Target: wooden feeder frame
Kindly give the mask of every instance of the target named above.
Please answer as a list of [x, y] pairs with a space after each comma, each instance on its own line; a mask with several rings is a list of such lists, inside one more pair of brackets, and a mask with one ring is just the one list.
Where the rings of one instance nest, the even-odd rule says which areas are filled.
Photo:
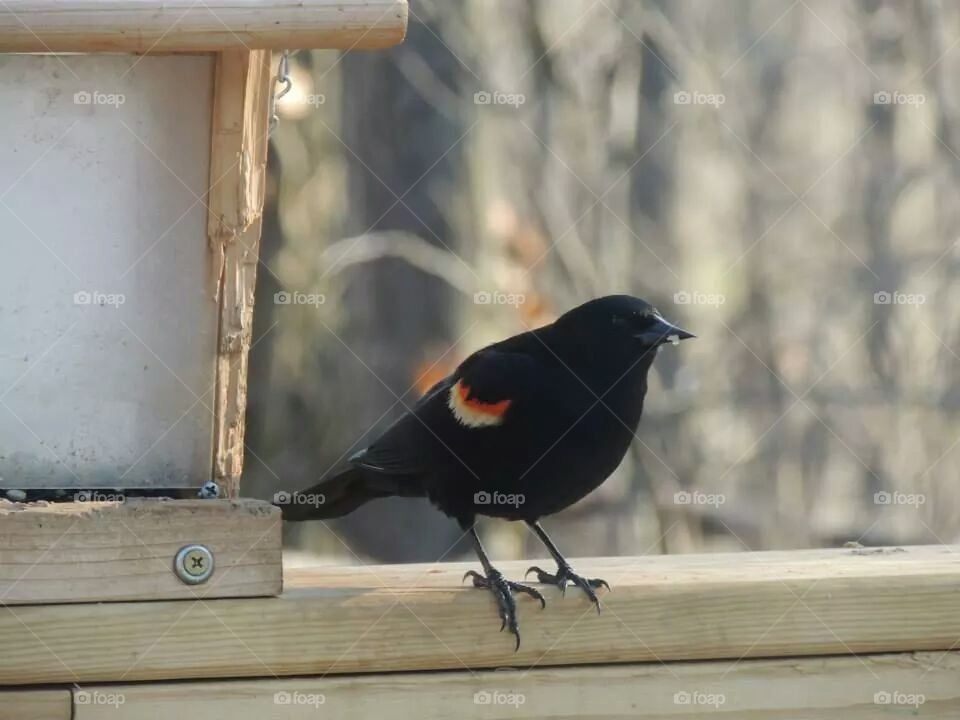
[[208, 184], [206, 197], [211, 276], [208, 286], [218, 303], [212, 442], [212, 477], [226, 497], [238, 497], [243, 458], [247, 373], [266, 174], [265, 170], [274, 79], [272, 51], [292, 48], [377, 49], [399, 44], [406, 32], [407, 0], [283, 0], [277, 3], [254, 0], [209, 0], [199, 5], [191, 0], [158, 3], [148, 0], [8, 0], [0, 10], [0, 53], [82, 53], [211, 54], [215, 56]]
[[252, 335], [254, 295], [265, 189], [270, 99], [273, 78], [270, 63], [271, 52], [263, 50], [226, 50], [218, 53], [215, 71], [209, 197], [208, 232], [220, 309], [215, 387], [213, 477], [230, 498], [238, 496], [243, 459], [248, 359]]

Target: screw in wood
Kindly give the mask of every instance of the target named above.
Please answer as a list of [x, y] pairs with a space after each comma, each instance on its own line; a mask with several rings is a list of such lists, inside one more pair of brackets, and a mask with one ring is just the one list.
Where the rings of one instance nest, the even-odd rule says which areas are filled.
[[174, 557], [174, 569], [176, 574], [183, 583], [192, 585], [204, 583], [214, 572], [214, 560], [212, 552], [205, 545], [191, 544], [180, 549]]

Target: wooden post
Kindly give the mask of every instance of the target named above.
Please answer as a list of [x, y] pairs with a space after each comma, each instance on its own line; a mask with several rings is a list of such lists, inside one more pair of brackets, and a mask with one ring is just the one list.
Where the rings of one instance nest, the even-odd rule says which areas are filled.
[[229, 50], [218, 54], [215, 72], [209, 199], [208, 231], [220, 308], [220, 323], [216, 374], [213, 476], [229, 498], [238, 496], [243, 457], [248, 357], [252, 335], [254, 294], [263, 208], [269, 126], [269, 102], [272, 80], [270, 51]]

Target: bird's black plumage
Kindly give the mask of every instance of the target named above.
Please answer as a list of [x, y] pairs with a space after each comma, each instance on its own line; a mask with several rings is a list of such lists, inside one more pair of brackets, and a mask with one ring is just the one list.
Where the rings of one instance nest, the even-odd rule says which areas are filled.
[[[559, 565], [555, 575], [533, 567], [540, 582], [579, 584], [596, 603], [594, 588], [604, 583], [577, 577], [547, 537], [537, 521], [572, 505], [600, 485], [620, 463], [637, 431], [647, 387], [647, 375], [659, 347], [669, 341], [693, 336], [668, 322], [649, 303], [631, 296], [617, 295], [595, 299], [570, 311], [550, 325], [497, 342], [471, 355], [451, 375], [438, 383], [366, 449], [351, 457], [351, 468], [294, 496], [282, 506], [286, 520], [321, 519], [342, 516], [371, 499], [395, 495], [425, 497], [472, 534], [485, 574], [472, 573], [476, 585], [490, 588], [497, 597], [504, 623], [519, 637], [512, 591], [522, 591], [544, 601], [535, 589], [505, 580], [489, 563], [473, 528], [477, 514], [527, 522], [541, 538]], [[297, 495], [319, 498], [315, 503], [296, 502]]]

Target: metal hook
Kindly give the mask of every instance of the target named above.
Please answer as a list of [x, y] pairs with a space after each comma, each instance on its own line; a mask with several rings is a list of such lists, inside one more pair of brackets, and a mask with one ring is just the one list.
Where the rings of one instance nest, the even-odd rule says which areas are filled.
[[[290, 50], [283, 50], [280, 57], [274, 91], [271, 96], [269, 114], [270, 112], [269, 133], [271, 136], [279, 124], [279, 117], [277, 113], [277, 101], [284, 97], [292, 89], [293, 85], [292, 81], [289, 76], [289, 64]], [[281, 89], [277, 90], [277, 85], [281, 85]]]

